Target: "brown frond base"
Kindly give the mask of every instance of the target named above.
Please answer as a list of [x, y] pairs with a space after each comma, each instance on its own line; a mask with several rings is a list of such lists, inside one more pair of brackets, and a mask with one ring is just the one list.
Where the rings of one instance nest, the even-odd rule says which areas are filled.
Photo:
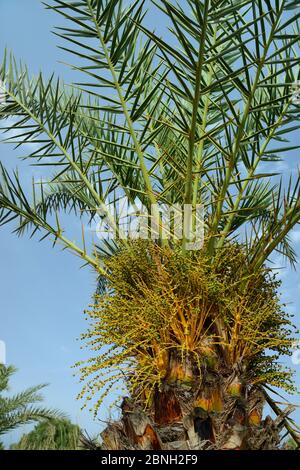
[[[239, 397], [228, 399], [222, 412], [207, 411], [200, 407], [194, 407], [187, 411], [187, 403], [191, 401], [192, 395], [186, 392], [182, 395], [182, 389], [177, 395], [175, 387], [170, 394], [170, 401], [167, 400], [167, 392], [163, 392], [160, 397], [158, 392], [155, 402], [154, 410], [148, 413], [128, 398], [124, 399], [122, 405], [122, 417], [120, 421], [111, 423], [101, 434], [102, 442], [102, 448], [108, 450], [276, 450], [280, 448], [280, 433], [284, 425], [284, 421], [290, 410], [284, 412], [274, 420], [269, 416], [262, 420], [260, 414], [264, 400], [257, 389], [255, 407], [251, 399], [246, 403]], [[185, 401], [182, 407], [182, 398], [184, 394]], [[252, 405], [252, 414], [247, 412]]]

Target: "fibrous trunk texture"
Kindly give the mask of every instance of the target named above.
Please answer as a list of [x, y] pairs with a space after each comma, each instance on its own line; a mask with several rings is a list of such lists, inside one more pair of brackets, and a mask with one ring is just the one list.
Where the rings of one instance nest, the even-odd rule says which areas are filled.
[[224, 371], [222, 375], [204, 369], [201, 380], [194, 381], [192, 366], [187, 360], [184, 364], [173, 356], [169, 362], [169, 371], [160, 389], [155, 391], [151, 409], [144, 410], [142, 404], [128, 398], [124, 398], [121, 408], [122, 416], [120, 421], [111, 423], [102, 433], [103, 448], [111, 450], [211, 450], [215, 449], [228, 450], [270, 450], [279, 448], [280, 440], [280, 432], [284, 423], [285, 413], [273, 420], [269, 415], [262, 420], [262, 412], [265, 399], [261, 389], [253, 386], [249, 387], [244, 383], [242, 378], [243, 372], [241, 367], [236, 366], [236, 370]]

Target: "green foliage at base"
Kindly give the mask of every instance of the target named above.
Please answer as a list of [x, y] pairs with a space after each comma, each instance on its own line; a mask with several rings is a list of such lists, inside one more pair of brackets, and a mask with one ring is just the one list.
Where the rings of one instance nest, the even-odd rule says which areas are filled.
[[0, 363], [0, 436], [22, 425], [35, 421], [41, 421], [47, 419], [62, 418], [64, 414], [56, 410], [50, 409], [37, 405], [43, 399], [39, 392], [46, 386], [44, 385], [40, 385], [28, 388], [24, 391], [12, 396], [7, 396], [7, 391], [9, 391], [9, 381], [12, 375], [16, 372], [15, 368], [11, 366], [6, 367]]
[[12, 445], [11, 450], [75, 450], [79, 449], [79, 445], [80, 427], [65, 419], [53, 419], [39, 424], [29, 433], [22, 436], [19, 443]]

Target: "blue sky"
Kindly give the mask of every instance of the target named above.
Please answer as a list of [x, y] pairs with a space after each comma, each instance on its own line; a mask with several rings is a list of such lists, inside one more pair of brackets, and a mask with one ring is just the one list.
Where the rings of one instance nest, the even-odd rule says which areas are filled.
[[[44, 391], [45, 401], [48, 406], [59, 408], [69, 414], [72, 419], [93, 434], [99, 431], [101, 424], [93, 422], [91, 415], [80, 410], [82, 403], [74, 399], [81, 388], [71, 366], [77, 361], [88, 357], [88, 352], [79, 350], [81, 345], [77, 339], [86, 328], [83, 311], [89, 304], [96, 285], [95, 276], [89, 269], [80, 269], [81, 262], [69, 253], [63, 252], [58, 248], [52, 249], [49, 242], [38, 243], [37, 239], [30, 239], [26, 236], [20, 239], [10, 233], [9, 226], [0, 229], [1, 260], [0, 267], [0, 339], [6, 342], [7, 362], [16, 366], [19, 370], [12, 381], [12, 391], [18, 391], [35, 384], [44, 383], [50, 384]], [[57, 63], [63, 57], [56, 46], [56, 39], [51, 33], [56, 20], [61, 21], [52, 12], [46, 11], [39, 0], [0, 0], [0, 16], [1, 20], [0, 41], [1, 55], [5, 46], [13, 51], [17, 58], [27, 63], [32, 73], [38, 73], [40, 69], [48, 76], [53, 72], [63, 75], [65, 80], [71, 79], [69, 68]], [[19, 163], [15, 153], [9, 146], [0, 145], [0, 159], [12, 169]], [[23, 430], [14, 432], [7, 438], [6, 443], [15, 442]]]
[[[16, 366], [19, 370], [12, 382], [12, 391], [18, 391], [35, 384], [44, 383], [50, 384], [44, 391], [45, 400], [48, 406], [60, 408], [91, 434], [97, 433], [102, 427], [101, 422], [93, 422], [91, 414], [80, 410], [81, 404], [75, 398], [80, 389], [77, 378], [73, 377], [72, 365], [77, 361], [88, 357], [88, 352], [80, 349], [81, 343], [76, 340], [87, 327], [82, 311], [89, 305], [96, 284], [94, 274], [88, 269], [80, 269], [80, 261], [67, 252], [60, 252], [59, 248], [52, 249], [50, 242], [38, 243], [36, 238], [31, 240], [26, 237], [19, 239], [10, 233], [9, 227], [0, 228], [0, 340], [5, 341], [7, 348], [7, 362]], [[63, 77], [65, 81], [71, 81], [74, 75], [67, 67], [57, 62], [65, 59], [64, 54], [56, 47], [57, 39], [50, 33], [54, 25], [61, 24], [62, 20], [51, 12], [46, 11], [39, 0], [0, 0], [0, 16], [1, 20], [0, 45], [1, 54], [5, 46], [12, 50], [18, 59], [22, 59], [28, 66], [32, 73], [37, 73], [40, 69], [48, 76], [54, 71]], [[288, 269], [280, 270], [283, 283], [283, 301], [288, 303], [288, 310], [296, 315], [296, 323], [300, 326], [300, 283], [299, 272], [292, 272]], [[8, 146], [0, 145], [0, 158], [8, 167], [13, 168], [17, 165], [16, 153]], [[299, 154], [294, 152], [281, 166], [283, 173], [295, 169], [300, 162]], [[300, 229], [296, 229], [292, 235], [298, 252], [300, 255]], [[5, 443], [9, 444], [16, 441], [24, 429], [8, 436]], [[295, 367], [297, 383], [300, 389], [300, 365], [294, 365], [288, 359], [288, 365]], [[294, 396], [292, 401], [300, 405], [300, 396]], [[156, 25], [161, 18], [156, 15], [155, 19], [150, 17]], [[293, 144], [299, 143], [299, 132]], [[101, 418], [107, 418], [104, 413]]]

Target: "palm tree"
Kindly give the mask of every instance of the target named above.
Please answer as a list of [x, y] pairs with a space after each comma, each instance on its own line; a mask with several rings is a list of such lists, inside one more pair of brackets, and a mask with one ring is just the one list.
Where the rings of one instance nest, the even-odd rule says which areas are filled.
[[53, 419], [62, 416], [62, 413], [35, 405], [43, 400], [41, 396], [38, 392], [46, 385], [40, 385], [29, 388], [24, 391], [12, 396], [7, 396], [7, 391], [9, 391], [9, 381], [11, 377], [17, 370], [12, 366], [5, 367], [2, 363], [0, 366], [0, 435], [3, 435], [11, 431], [20, 426], [36, 421], [42, 421], [48, 419]]
[[[289, 0], [187, 0], [178, 4], [171, 0], [157, 0], [150, 5], [154, 14], [165, 15], [169, 29], [161, 35], [147, 26], [144, 2], [138, 0], [129, 5], [119, 0], [82, 0], [75, 2], [53, 0], [47, 7], [63, 17], [65, 23], [54, 32], [64, 42], [60, 47], [76, 61], [71, 67], [79, 78], [69, 87], [56, 78], [30, 77], [26, 68], [18, 65], [12, 56], [5, 55], [0, 76], [5, 86], [0, 113], [7, 142], [28, 148], [27, 161], [44, 168], [42, 180], [33, 180], [32, 191], [23, 183], [18, 172], [11, 173], [1, 164], [0, 219], [1, 226], [14, 221], [16, 234], [21, 235], [28, 230], [42, 239], [48, 237], [79, 256], [99, 276], [99, 288], [90, 313], [91, 327], [85, 336], [96, 356], [81, 366], [82, 380], [89, 379], [81, 394], [89, 401], [96, 397], [95, 412], [112, 389], [125, 386], [128, 397], [123, 400], [121, 421], [110, 424], [103, 434], [103, 446], [110, 449], [135, 448], [150, 449], [165, 448], [262, 449], [278, 447], [280, 430], [284, 426], [293, 437], [298, 438], [287, 409], [283, 414], [269, 394], [273, 386], [291, 389], [290, 372], [281, 368], [279, 357], [290, 352], [293, 336], [291, 321], [281, 306], [278, 293], [279, 283], [268, 266], [276, 253], [282, 255], [295, 265], [296, 257], [289, 235], [300, 219], [300, 177], [293, 175], [287, 183], [277, 178], [276, 164], [297, 147], [289, 143], [290, 135], [299, 129], [299, 98], [298, 93], [300, 12], [296, 2]], [[62, 214], [70, 212], [82, 219], [82, 241], [74, 242], [63, 223]], [[97, 222], [99, 217], [105, 229], [115, 235], [90, 244], [83, 227]], [[142, 240], [129, 240], [127, 234], [132, 216], [142, 215], [138, 234]], [[262, 410], [267, 401], [278, 418], [262, 418]], [[125, 197], [130, 207], [129, 214], [123, 214], [120, 205]], [[198, 232], [192, 236], [198, 225], [204, 229], [203, 242]], [[168, 225], [165, 208], [173, 208]], [[183, 228], [179, 221], [184, 206]]]
[[11, 446], [11, 450], [78, 450], [80, 442], [80, 428], [66, 419], [52, 419], [39, 423], [35, 427], [30, 433], [23, 435], [18, 443]]

